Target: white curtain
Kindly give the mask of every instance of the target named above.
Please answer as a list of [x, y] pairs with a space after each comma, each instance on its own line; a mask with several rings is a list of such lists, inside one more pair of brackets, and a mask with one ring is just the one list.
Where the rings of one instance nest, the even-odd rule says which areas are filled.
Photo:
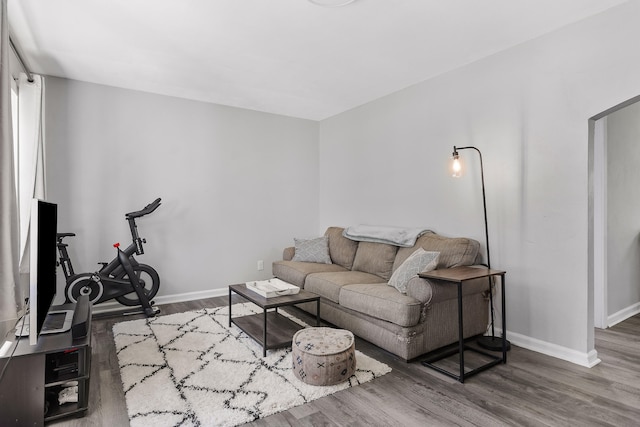
[[43, 122], [44, 112], [44, 79], [38, 75], [32, 75], [33, 82], [29, 82], [27, 76], [22, 73], [19, 78], [18, 85], [19, 96], [18, 105], [18, 193], [20, 220], [20, 266], [21, 288], [18, 292], [19, 299], [23, 300], [28, 291], [29, 255], [29, 239], [30, 207], [32, 198], [46, 199], [45, 183]]
[[18, 268], [19, 262], [19, 225], [15, 177], [11, 103], [11, 76], [9, 62], [9, 38], [7, 16], [7, 0], [0, 0], [0, 161], [0, 323], [17, 318], [18, 301], [16, 291], [19, 280]]

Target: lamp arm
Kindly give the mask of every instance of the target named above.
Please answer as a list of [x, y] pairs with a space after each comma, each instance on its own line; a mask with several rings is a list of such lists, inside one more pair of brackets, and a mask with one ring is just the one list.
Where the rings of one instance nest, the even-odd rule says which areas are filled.
[[484, 175], [483, 160], [481, 151], [477, 148], [473, 146], [459, 147], [454, 147], [454, 155], [457, 155], [457, 150], [473, 149], [478, 153], [480, 162], [481, 170], [481, 181], [482, 187], [483, 207], [484, 213], [485, 233], [485, 237], [487, 257], [487, 267], [491, 269], [490, 255], [489, 242], [488, 225], [487, 214], [486, 199], [485, 186]]

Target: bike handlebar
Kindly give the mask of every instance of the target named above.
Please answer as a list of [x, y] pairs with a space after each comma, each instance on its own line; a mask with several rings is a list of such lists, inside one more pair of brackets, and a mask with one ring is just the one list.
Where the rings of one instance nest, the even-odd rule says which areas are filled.
[[138, 211], [130, 212], [126, 214], [125, 215], [127, 219], [135, 218], [144, 216], [149, 214], [153, 212], [160, 206], [161, 198], [158, 198], [143, 208], [142, 210]]

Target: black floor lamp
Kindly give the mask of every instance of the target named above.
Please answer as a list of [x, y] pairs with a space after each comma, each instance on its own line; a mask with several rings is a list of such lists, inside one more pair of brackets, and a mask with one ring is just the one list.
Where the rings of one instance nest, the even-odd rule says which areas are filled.
[[[485, 237], [486, 241], [487, 267], [491, 269], [489, 240], [486, 202], [483, 165], [481, 150], [473, 146], [461, 147], [453, 146], [453, 163], [452, 168], [454, 177], [460, 177], [462, 170], [458, 152], [459, 150], [472, 149], [478, 153], [480, 161], [481, 173], [482, 192], [484, 213]], [[489, 289], [491, 324], [491, 336], [485, 336], [479, 337], [477, 341], [478, 345], [486, 349], [494, 351], [502, 351], [502, 337], [495, 337], [494, 315], [493, 294], [493, 285], [492, 280], [490, 277]], [[507, 350], [510, 350], [510, 344], [507, 340]]]

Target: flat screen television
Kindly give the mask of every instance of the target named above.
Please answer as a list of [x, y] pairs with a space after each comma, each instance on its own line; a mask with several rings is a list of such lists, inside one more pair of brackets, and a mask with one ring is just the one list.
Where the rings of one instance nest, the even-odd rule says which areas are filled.
[[30, 235], [29, 239], [30, 245], [29, 253], [30, 259], [29, 316], [24, 318], [24, 327], [20, 325], [16, 327], [16, 335], [21, 334], [26, 336], [28, 331], [30, 345], [37, 345], [39, 335], [64, 332], [71, 328], [73, 316], [73, 310], [50, 311], [51, 306], [57, 290], [56, 277], [56, 261], [57, 205], [33, 198], [31, 206]]

